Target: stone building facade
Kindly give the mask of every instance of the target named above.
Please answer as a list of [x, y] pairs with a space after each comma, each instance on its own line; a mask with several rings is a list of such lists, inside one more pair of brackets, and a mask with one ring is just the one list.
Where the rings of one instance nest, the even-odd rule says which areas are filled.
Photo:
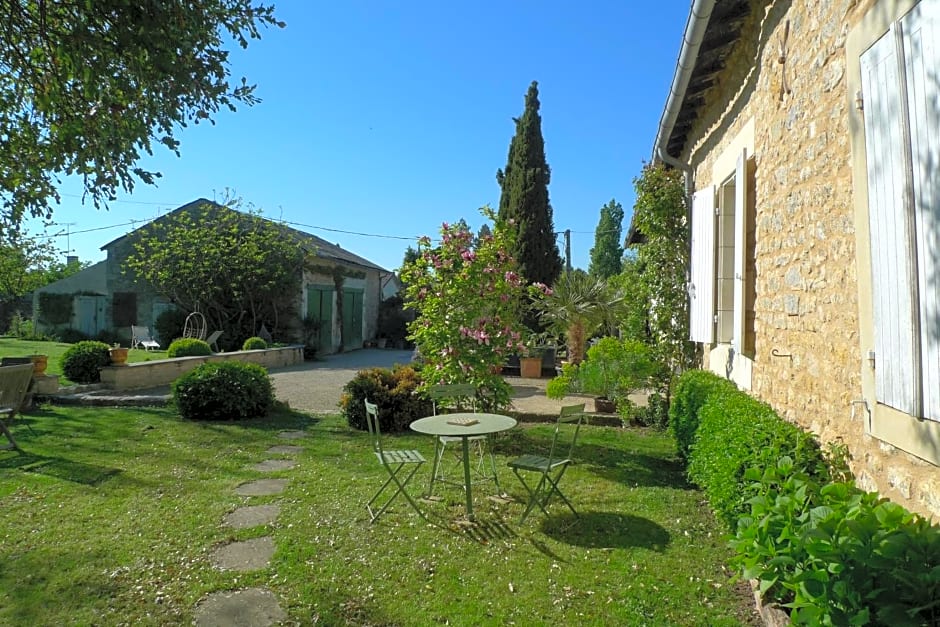
[[[683, 45], [700, 40], [700, 47], [684, 47], [657, 139], [658, 159], [685, 171], [692, 201], [693, 262], [691, 288], [693, 338], [704, 344], [704, 366], [734, 380], [742, 388], [772, 405], [782, 416], [816, 433], [822, 442], [847, 446], [858, 483], [924, 515], [940, 516], [940, 417], [927, 407], [913, 411], [885, 398], [880, 386], [894, 377], [894, 360], [908, 358], [902, 351], [884, 351], [884, 316], [878, 315], [880, 269], [868, 188], [873, 188], [873, 164], [880, 163], [872, 136], [886, 120], [869, 106], [877, 96], [866, 92], [865, 64], [869, 48], [890, 34], [911, 10], [935, 16], [938, 0], [819, 1], [814, 0], [695, 2]], [[920, 351], [924, 375], [920, 383], [928, 395], [937, 340], [924, 334]], [[922, 282], [919, 296], [927, 327], [938, 317], [940, 293]], [[918, 228], [932, 230], [926, 241], [940, 236], [940, 221], [923, 220]], [[933, 49], [923, 53], [931, 77], [940, 64]], [[935, 194], [926, 216], [940, 216], [940, 194]], [[683, 55], [695, 61], [694, 69], [682, 77]], [[926, 119], [937, 119], [937, 110], [930, 110]], [[940, 150], [940, 134], [930, 150]]]

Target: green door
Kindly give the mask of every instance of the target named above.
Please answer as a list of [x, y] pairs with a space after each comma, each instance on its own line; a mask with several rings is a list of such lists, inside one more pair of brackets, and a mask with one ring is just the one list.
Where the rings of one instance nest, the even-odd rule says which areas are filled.
[[359, 289], [344, 289], [343, 294], [343, 328], [344, 348], [349, 349], [362, 348], [362, 333], [363, 307], [363, 290]]
[[307, 316], [319, 319], [320, 325], [316, 345], [319, 353], [332, 353], [333, 303], [333, 291], [332, 287], [309, 285], [307, 292]]

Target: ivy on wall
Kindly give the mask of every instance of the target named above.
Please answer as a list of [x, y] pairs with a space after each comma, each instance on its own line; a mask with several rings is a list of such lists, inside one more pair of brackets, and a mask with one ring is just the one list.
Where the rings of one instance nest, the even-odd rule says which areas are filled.
[[39, 295], [39, 313], [38, 317], [41, 322], [48, 325], [58, 325], [70, 323], [73, 313], [73, 294], [53, 293], [41, 292]]

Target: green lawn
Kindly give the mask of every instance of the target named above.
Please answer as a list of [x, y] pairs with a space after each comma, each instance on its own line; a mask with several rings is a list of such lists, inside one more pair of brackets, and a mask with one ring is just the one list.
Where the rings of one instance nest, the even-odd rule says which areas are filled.
[[[304, 625], [542, 625], [754, 625], [751, 595], [729, 583], [724, 564], [730, 554], [720, 527], [704, 505], [702, 495], [685, 483], [670, 436], [657, 432], [585, 426], [575, 465], [564, 478], [565, 491], [582, 514], [577, 520], [556, 502], [548, 519], [538, 513], [520, 525], [521, 503], [497, 503], [475, 492], [478, 524], [468, 528], [455, 523], [463, 512], [462, 491], [446, 489], [442, 503], [424, 503], [426, 522], [400, 501], [376, 524], [369, 524], [364, 504], [383, 479], [363, 433], [350, 430], [340, 417], [313, 418], [284, 410], [266, 421], [239, 424], [183, 422], [169, 409], [47, 407], [27, 416], [14, 430], [23, 452], [0, 451], [0, 625], [146, 625], [191, 624], [195, 605], [210, 592], [260, 585], [273, 591], [293, 622]], [[272, 534], [278, 549], [269, 568], [251, 574], [216, 571], [209, 562], [209, 551], [229, 541]], [[497, 449], [503, 487], [519, 498], [524, 493], [504, 464], [510, 456], [548, 442], [549, 425], [525, 425], [501, 440]], [[266, 458], [281, 429], [307, 429], [297, 468], [272, 474], [253, 471], [250, 466]], [[273, 526], [236, 531], [220, 526], [223, 516], [245, 503], [280, 502], [282, 512]], [[277, 497], [239, 497], [232, 491], [240, 483], [261, 477], [288, 477], [288, 490]], [[412, 434], [389, 438], [391, 447], [419, 448], [429, 457], [433, 446], [428, 437]], [[420, 472], [421, 487], [427, 479], [429, 468]]]
[[[70, 385], [74, 384], [63, 376], [60, 361], [63, 354], [72, 344], [44, 341], [31, 341], [8, 337], [0, 337], [0, 357], [13, 357], [28, 356], [34, 354], [44, 354], [48, 356], [48, 364], [46, 374], [60, 376], [60, 385]], [[141, 349], [133, 349], [128, 352], [128, 363], [154, 360], [167, 358], [166, 350], [154, 350], [148, 351]]]

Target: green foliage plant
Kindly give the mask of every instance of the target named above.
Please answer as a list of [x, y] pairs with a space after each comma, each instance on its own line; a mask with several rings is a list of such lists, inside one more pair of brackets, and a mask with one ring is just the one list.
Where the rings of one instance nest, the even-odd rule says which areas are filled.
[[599, 221], [595, 231], [595, 245], [590, 251], [589, 275], [605, 280], [622, 272], [622, 261], [624, 250], [621, 237], [624, 214], [623, 207], [614, 199], [601, 208]]
[[9, 336], [25, 340], [42, 341], [52, 339], [44, 333], [37, 333], [31, 320], [23, 317], [17, 309], [11, 317], [7, 333]]
[[427, 396], [419, 392], [422, 381], [420, 373], [410, 366], [397, 365], [391, 369], [385, 368], [374, 368], [361, 371], [344, 386], [339, 406], [345, 416], [349, 426], [358, 430], [367, 430], [367, 425], [363, 400], [367, 399], [379, 406], [380, 426], [383, 432], [394, 433], [407, 431], [411, 421], [430, 415], [432, 411], [432, 404]]
[[75, 344], [68, 349], [63, 354], [60, 362], [63, 374], [70, 380], [76, 383], [83, 384], [96, 383], [100, 381], [100, 373], [99, 369], [110, 364], [109, 345], [102, 342], [90, 340], [85, 340]]
[[131, 193], [137, 180], [151, 185], [159, 175], [137, 165], [142, 154], [151, 154], [155, 142], [175, 152], [179, 149], [178, 130], [191, 124], [212, 120], [219, 110], [234, 110], [237, 104], [251, 105], [259, 101], [251, 84], [230, 82], [229, 46], [247, 47], [249, 39], [258, 39], [261, 27], [284, 26], [274, 17], [273, 6], [243, 1], [176, 3], [153, 3], [144, 8], [113, 0], [76, 3], [26, 2], [8, 11], [0, 35], [6, 79], [0, 85], [0, 116], [4, 121], [4, 140], [0, 146], [0, 161], [18, 164], [16, 176], [0, 179], [0, 194], [4, 199], [0, 225], [19, 224], [25, 215], [49, 218], [59, 197], [58, 180], [67, 173], [80, 175], [84, 191], [98, 208], [117, 196], [119, 189]]
[[524, 350], [520, 316], [529, 296], [512, 253], [514, 232], [496, 218], [491, 210], [485, 207], [480, 212], [495, 223], [491, 235], [482, 237], [474, 246], [474, 234], [463, 224], [442, 224], [440, 244], [433, 246], [429, 237], [422, 237], [418, 243], [419, 256], [414, 262], [403, 267], [401, 274], [406, 287], [405, 304], [417, 312], [416, 319], [409, 324], [410, 339], [414, 341], [422, 357], [422, 390], [433, 384], [470, 383], [479, 390], [478, 402], [485, 410], [497, 410], [509, 407], [511, 388], [498, 371], [509, 355]]
[[261, 337], [254, 336], [246, 339], [243, 344], [242, 350], [263, 350], [268, 348], [268, 343]]
[[266, 417], [274, 402], [273, 385], [266, 369], [257, 364], [228, 361], [217, 363], [207, 363], [201, 365], [177, 379], [172, 385], [172, 396], [174, 404], [183, 418], [191, 420], [242, 420]]
[[547, 387], [547, 395], [552, 398], [560, 398], [571, 392], [580, 392], [594, 395], [614, 401], [627, 407], [628, 395], [636, 390], [645, 386], [657, 367], [651, 358], [651, 351], [647, 346], [637, 340], [623, 340], [613, 337], [603, 337], [587, 350], [587, 359], [577, 365], [569, 364], [563, 366], [561, 375], [552, 380]]
[[712, 508], [730, 529], [734, 529], [737, 518], [748, 511], [747, 502], [754, 495], [752, 482], [744, 477], [749, 468], [761, 473], [784, 456], [791, 458], [795, 467], [815, 478], [827, 479], [829, 472], [821, 450], [811, 434], [780, 418], [770, 406], [739, 390], [717, 387], [709, 396], [699, 411], [699, 425], [688, 458], [688, 473], [690, 480], [703, 489]]
[[167, 349], [167, 358], [173, 358], [195, 356], [207, 356], [212, 354], [211, 348], [205, 341], [194, 338], [180, 338], [173, 341]]
[[154, 322], [154, 331], [162, 345], [167, 346], [174, 340], [183, 336], [187, 314], [184, 310], [174, 307], [164, 310], [159, 314]]
[[750, 492], [757, 494], [748, 500], [750, 511], [738, 520], [736, 534], [731, 544], [736, 552], [732, 562], [742, 577], [758, 580], [761, 597], [789, 608], [793, 624], [834, 625], [934, 625], [940, 623], [940, 527], [873, 493], [863, 492], [851, 482], [822, 483], [799, 469], [787, 455], [762, 470], [750, 467], [744, 477], [754, 484]]
[[562, 261], [558, 250], [548, 189], [551, 172], [546, 160], [542, 133], [537, 81], [533, 81], [526, 92], [524, 111], [521, 117], [515, 119], [516, 132], [511, 141], [506, 167], [497, 171], [497, 179], [501, 192], [498, 212], [500, 220], [514, 230], [517, 235], [509, 252], [519, 263], [519, 270], [526, 283], [539, 283], [552, 286], [562, 271]]
[[737, 388], [733, 382], [709, 371], [698, 369], [692, 369], [684, 372], [674, 380], [669, 408], [669, 425], [676, 439], [678, 452], [681, 459], [687, 460], [691, 447], [695, 440], [700, 420], [699, 414], [702, 407], [711, 396], [720, 390], [730, 391]]

